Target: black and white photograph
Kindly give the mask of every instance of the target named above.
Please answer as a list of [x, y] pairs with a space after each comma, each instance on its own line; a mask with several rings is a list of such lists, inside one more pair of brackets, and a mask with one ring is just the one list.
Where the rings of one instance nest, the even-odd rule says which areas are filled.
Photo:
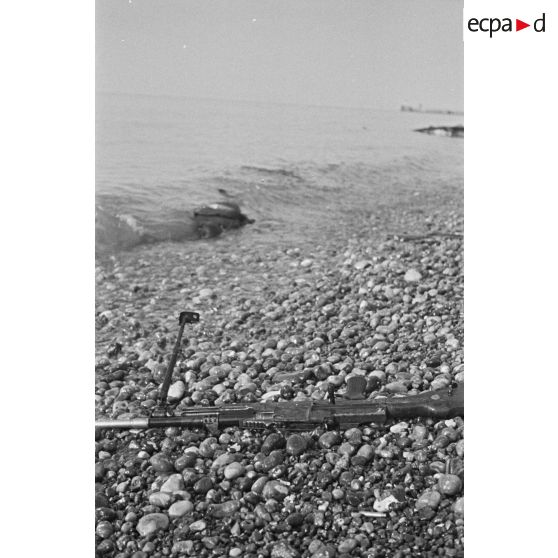
[[464, 83], [463, 2], [459, 0], [95, 0], [95, 316], [95, 557], [100, 558], [403, 558], [464, 557]]

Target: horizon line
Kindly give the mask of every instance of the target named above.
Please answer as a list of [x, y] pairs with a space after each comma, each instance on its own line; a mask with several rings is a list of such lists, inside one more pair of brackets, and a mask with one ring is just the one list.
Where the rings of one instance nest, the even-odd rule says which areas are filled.
[[[381, 108], [368, 105], [352, 105], [330, 104], [306, 103], [290, 101], [269, 101], [250, 99], [231, 98], [219, 97], [211, 97], [165, 93], [152, 93], [121, 91], [100, 90], [95, 89], [95, 95], [122, 95], [152, 97], [160, 97], [178, 99], [188, 99], [206, 101], [223, 101], [256, 104], [264, 104], [295, 106], [300, 106], [326, 108], [363, 109], [379, 111], [396, 112], [402, 112], [400, 108], [407, 103], [399, 103], [398, 107], [388, 108]], [[464, 115], [464, 109], [436, 109], [428, 108], [421, 111], [409, 111], [407, 112], [419, 114], [431, 111], [438, 111], [441, 113], [460, 115]]]

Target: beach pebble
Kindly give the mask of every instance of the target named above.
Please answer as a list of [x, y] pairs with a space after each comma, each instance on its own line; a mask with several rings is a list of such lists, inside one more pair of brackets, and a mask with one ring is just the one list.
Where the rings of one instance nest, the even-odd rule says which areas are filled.
[[420, 281], [422, 278], [422, 274], [421, 276], [420, 272], [415, 269], [412, 268], [408, 270], [407, 271], [404, 276], [404, 280], [407, 282], [411, 282], [412, 283]]
[[169, 520], [166, 514], [159, 513], [150, 513], [140, 518], [136, 527], [139, 534], [144, 537], [150, 535], [150, 534], [160, 530], [165, 530], [169, 524]]
[[437, 340], [437, 338], [435, 334], [431, 333], [426, 333], [423, 337], [423, 342], [428, 345], [430, 344], [434, 344]]
[[266, 483], [264, 487], [262, 492], [262, 496], [266, 499], [270, 499], [272, 498], [276, 500], [283, 500], [289, 493], [288, 487], [283, 484], [279, 481], [275, 480], [271, 480]]
[[359, 260], [354, 264], [354, 268], [357, 270], [362, 270], [371, 265], [371, 262], [368, 260]]
[[[194, 547], [194, 542], [189, 540], [181, 540], [179, 541], [175, 541], [172, 546], [171, 551], [172, 555], [182, 556], [191, 555], [192, 551]], [[145, 557], [147, 558], [148, 555], [145, 552]], [[136, 556], [134, 554], [133, 558]]]
[[427, 507], [433, 509], [437, 509], [440, 503], [441, 499], [440, 493], [434, 490], [428, 490], [423, 492], [417, 500], [415, 506], [417, 510], [420, 510]]
[[323, 548], [324, 548], [325, 544], [321, 541], [317, 539], [313, 539], [309, 544], [307, 549], [309, 554], [312, 556]]
[[268, 476], [263, 476], [259, 478], [252, 484], [251, 491], [254, 493], [258, 495], [262, 495], [264, 487], [269, 480]]
[[218, 446], [217, 439], [213, 437], [209, 437], [204, 439], [199, 446], [199, 453], [202, 457], [207, 458], [212, 458], [215, 450]]
[[200, 532], [206, 529], [207, 525], [207, 523], [203, 520], [199, 520], [190, 524], [189, 527], [190, 531], [194, 532], [195, 533]]
[[340, 455], [345, 456], [351, 457], [356, 451], [355, 447], [350, 443], [348, 442], [344, 442], [339, 446], [338, 450], [337, 450]]
[[102, 462], [98, 462], [96, 463], [95, 464], [95, 481], [101, 481], [105, 473], [105, 469], [103, 464]]
[[174, 471], [174, 467], [173, 463], [166, 454], [160, 453], [153, 455], [150, 459], [150, 463], [155, 471], [162, 473], [170, 472]]
[[95, 510], [95, 514], [96, 520], [100, 521], [102, 520], [113, 521], [117, 516], [116, 512], [112, 509], [107, 507], [100, 507]]
[[286, 443], [285, 438], [281, 434], [277, 433], [273, 433], [268, 435], [262, 444], [261, 451], [266, 454], [270, 453], [274, 450], [276, 450], [284, 448]]
[[431, 383], [431, 389], [434, 390], [443, 389], [448, 387], [450, 383], [449, 379], [442, 376], [443, 377], [438, 377], [434, 379]]
[[313, 554], [312, 553], [312, 558], [334, 558], [337, 554], [337, 548], [332, 545], [323, 545], [318, 551]]
[[149, 496], [149, 503], [154, 506], [160, 507], [161, 508], [165, 508], [169, 506], [172, 499], [172, 496], [166, 492], [155, 492]]
[[380, 370], [374, 370], [367, 375], [369, 376], [367, 377], [376, 379], [380, 382], [378, 383], [382, 383], [384, 382], [386, 378], [386, 374], [384, 371]]
[[270, 553], [271, 558], [295, 558], [298, 554], [290, 545], [283, 541], [281, 541], [275, 544], [274, 544], [271, 550], [271, 555]]
[[339, 387], [343, 384], [345, 380], [344, 376], [340, 375], [330, 375], [327, 379], [328, 383], [333, 386], [335, 387]]
[[287, 438], [286, 445], [286, 450], [288, 454], [294, 456], [298, 456], [302, 454], [306, 451], [307, 447], [307, 440], [302, 436], [298, 434], [292, 434]]
[[344, 437], [347, 441], [356, 446], [360, 445], [362, 441], [362, 431], [358, 428], [351, 428], [347, 430], [346, 430], [344, 434]]
[[240, 502], [236, 500], [230, 500], [220, 504], [216, 504], [212, 507], [210, 512], [212, 516], [218, 518], [222, 518], [233, 517], [240, 508]]
[[444, 474], [439, 477], [438, 482], [438, 490], [443, 494], [451, 496], [456, 494], [460, 491], [462, 487], [462, 483], [461, 479], [457, 475], [451, 474]]
[[161, 487], [161, 492], [165, 492], [174, 493], [180, 491], [184, 489], [184, 483], [183, 478], [181, 474], [176, 473], [171, 475], [163, 484]]
[[390, 427], [390, 432], [394, 433], [395, 434], [401, 434], [407, 430], [409, 426], [409, 424], [405, 422], [400, 422]]
[[109, 539], [105, 539], [100, 542], [96, 547], [96, 553], [99, 555], [103, 555], [107, 554], [107, 555], [114, 551], [115, 547], [114, 548], [114, 543]]
[[410, 439], [411, 438], [417, 441], [418, 441], [422, 440], [426, 438], [428, 434], [428, 430], [425, 426], [421, 424], [418, 424], [414, 426], [410, 435]]
[[111, 523], [107, 521], [102, 521], [97, 524], [96, 530], [96, 534], [105, 539], [110, 537], [113, 534], [114, 530]]
[[108, 505], [108, 498], [103, 494], [99, 492], [95, 492], [95, 508], [101, 508], [99, 509], [106, 508]]
[[194, 508], [193, 504], [188, 500], [183, 500], [173, 503], [168, 509], [168, 515], [173, 518], [181, 517], [188, 513], [192, 512]]
[[459, 340], [457, 338], [453, 337], [446, 340], [446, 346], [450, 348], [455, 350], [459, 348], [460, 344]]
[[286, 519], [287, 524], [294, 528], [299, 528], [304, 522], [304, 515], [300, 513], [291, 513]]
[[352, 457], [351, 462], [355, 465], [359, 466], [363, 466], [367, 463], [373, 458], [374, 454], [374, 448], [368, 444], [363, 444], [359, 449], [356, 454]]
[[224, 470], [224, 477], [228, 480], [232, 480], [237, 478], [245, 474], [245, 469], [243, 465], [237, 462], [233, 462], [226, 466]]
[[235, 455], [231, 453], [224, 453], [215, 458], [211, 466], [211, 469], [218, 469], [226, 466], [236, 461]]
[[432, 448], [437, 450], [445, 448], [450, 444], [450, 442], [449, 438], [443, 435], [441, 435], [436, 438], [432, 444]]
[[408, 390], [407, 389], [406, 385], [404, 383], [397, 381], [396, 381], [388, 383], [385, 387], [385, 389], [388, 393], [397, 394], [406, 394]]
[[194, 466], [196, 462], [197, 456], [193, 453], [189, 452], [177, 458], [174, 462], [174, 469], [180, 472], [187, 468]]
[[261, 468], [263, 472], [268, 472], [284, 462], [284, 453], [280, 450], [273, 450], [269, 455], [265, 457], [260, 461], [256, 462]]
[[186, 389], [184, 382], [179, 380], [171, 384], [169, 388], [168, 395], [168, 401], [173, 402], [180, 401], [184, 396]]
[[464, 514], [464, 497], [461, 497], [457, 499], [453, 505], [453, 510], [455, 514], [459, 516], [463, 516]]
[[356, 540], [353, 538], [347, 538], [339, 543], [337, 549], [339, 553], [344, 554], [350, 553], [355, 549], [358, 544]]
[[335, 431], [330, 431], [321, 435], [318, 442], [320, 447], [326, 449], [330, 449], [337, 445], [341, 442], [341, 437], [339, 433]]
[[345, 494], [345, 493], [342, 489], [338, 488], [336, 488], [331, 491], [332, 498], [336, 500], [340, 500], [344, 498]]
[[213, 488], [213, 482], [209, 476], [203, 476], [195, 483], [193, 489], [198, 494], [206, 494], [209, 490]]

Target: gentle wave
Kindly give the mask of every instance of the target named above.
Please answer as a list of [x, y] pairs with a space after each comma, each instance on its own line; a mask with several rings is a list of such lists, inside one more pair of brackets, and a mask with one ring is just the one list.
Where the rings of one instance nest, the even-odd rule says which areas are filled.
[[[362, 164], [340, 164], [319, 166], [301, 165], [295, 170], [291, 168], [262, 169], [244, 165], [232, 171], [206, 178], [198, 184], [195, 195], [191, 195], [192, 188], [179, 183], [173, 188], [167, 187], [165, 204], [155, 197], [135, 196], [128, 191], [103, 196], [103, 206], [97, 206], [97, 249], [99, 253], [112, 252], [154, 242], [196, 240], [200, 238], [193, 212], [202, 199], [207, 203], [230, 201], [238, 203], [245, 214], [256, 221], [254, 226], [259, 233], [280, 235], [284, 229], [305, 234], [325, 221], [335, 219], [341, 222], [347, 220], [353, 211], [374, 211], [376, 207], [376, 192], [414, 190], [423, 190], [438, 181], [460, 181], [458, 172], [452, 177], [427, 158], [419, 159], [405, 157], [385, 168]], [[134, 212], [109, 210], [110, 208], [135, 207]]]

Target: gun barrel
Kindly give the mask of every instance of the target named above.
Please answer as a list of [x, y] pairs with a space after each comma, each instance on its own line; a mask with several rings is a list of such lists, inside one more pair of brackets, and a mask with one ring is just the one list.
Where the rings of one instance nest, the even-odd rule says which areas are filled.
[[105, 428], [128, 429], [144, 429], [149, 428], [149, 418], [145, 417], [137, 417], [139, 418], [125, 419], [119, 419], [109, 420], [95, 421], [95, 428]]

